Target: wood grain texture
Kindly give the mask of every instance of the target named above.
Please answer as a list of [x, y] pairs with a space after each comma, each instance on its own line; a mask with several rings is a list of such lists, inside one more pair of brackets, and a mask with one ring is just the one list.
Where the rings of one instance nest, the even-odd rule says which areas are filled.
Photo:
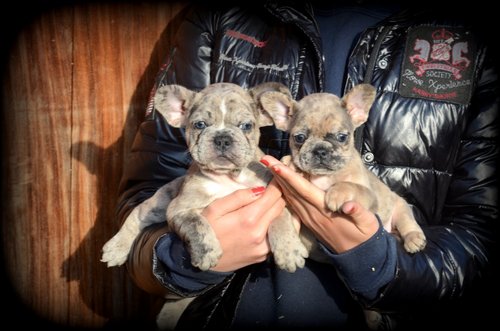
[[11, 272], [12, 286], [28, 307], [39, 307], [38, 314], [52, 317], [57, 322], [61, 322], [60, 307], [66, 305], [67, 297], [61, 293], [68, 292], [69, 284], [61, 278], [61, 266], [64, 257], [69, 255], [69, 239], [67, 235], [70, 219], [70, 197], [68, 193], [71, 179], [70, 174], [71, 158], [70, 154], [71, 132], [72, 27], [73, 23], [72, 11], [64, 10], [48, 13], [28, 27], [20, 35], [11, 52], [11, 59], [4, 85], [4, 144], [4, 187], [7, 204], [4, 208], [3, 237], [7, 268]]
[[185, 6], [181, 2], [101, 3], [93, 2], [88, 4], [67, 5], [42, 12], [19, 32], [10, 51], [2, 89], [2, 231], [3, 265], [10, 287], [24, 306], [40, 319], [64, 327], [89, 327], [96, 328], [144, 323], [155, 309], [155, 301], [132, 284], [124, 268], [108, 268], [99, 261], [102, 246], [119, 228], [114, 216], [118, 185], [124, 163], [138, 124], [142, 118], [154, 77], [167, 51], [163, 42], [168, 22]]

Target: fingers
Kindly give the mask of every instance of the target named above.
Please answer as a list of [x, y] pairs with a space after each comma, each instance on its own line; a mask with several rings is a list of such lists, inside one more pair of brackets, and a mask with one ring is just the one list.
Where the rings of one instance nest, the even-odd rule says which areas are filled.
[[[274, 179], [267, 187], [260, 186], [247, 189], [240, 189], [224, 197], [215, 200], [203, 210], [202, 215], [208, 219], [215, 220], [229, 213], [234, 212], [246, 207], [247, 211], [247, 219], [259, 221], [263, 214], [268, 212], [271, 207], [275, 206], [278, 201], [281, 200], [282, 193]], [[284, 201], [280, 204], [284, 207]], [[267, 223], [270, 223], [270, 219]]]
[[266, 187], [261, 186], [251, 188], [236, 190], [236, 191], [222, 198], [217, 199], [203, 210], [202, 215], [210, 219], [216, 219], [230, 212], [235, 211], [257, 200], [266, 192]]
[[323, 208], [324, 204], [324, 192], [292, 169], [271, 156], [265, 155], [261, 160], [262, 163], [271, 169], [277, 181], [281, 187], [291, 192], [295, 192], [311, 203], [319, 208]]
[[262, 228], [267, 229], [271, 221], [275, 218], [280, 215], [285, 206], [285, 202], [282, 197], [282, 193], [274, 178], [267, 187], [262, 197], [257, 200], [253, 204], [246, 207], [247, 221], [250, 222], [258, 222]]
[[260, 161], [263, 164], [268, 167], [277, 164], [282, 164], [280, 161], [273, 157], [269, 155], [264, 155]]
[[273, 203], [277, 200], [281, 198], [282, 194], [278, 184], [274, 178], [273, 178], [266, 188], [265, 192], [263, 192], [263, 199], [260, 200], [271, 200], [274, 201], [269, 203], [271, 204]]

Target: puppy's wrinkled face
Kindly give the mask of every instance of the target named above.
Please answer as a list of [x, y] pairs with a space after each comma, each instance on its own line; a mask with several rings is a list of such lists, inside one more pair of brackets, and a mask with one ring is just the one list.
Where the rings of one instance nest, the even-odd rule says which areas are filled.
[[356, 153], [353, 140], [354, 126], [342, 100], [335, 95], [323, 93], [317, 93], [305, 97], [297, 103], [296, 111], [290, 129], [290, 145], [292, 152], [294, 164], [304, 172], [314, 175], [329, 175], [344, 167], [349, 161], [353, 153]]
[[253, 158], [258, 147], [259, 133], [257, 110], [257, 105], [247, 92], [240, 88], [229, 85], [220, 85], [216, 87], [206, 89], [198, 94], [190, 110], [186, 123], [186, 136], [190, 152], [194, 160], [203, 168], [220, 172], [235, 170], [246, 166]]

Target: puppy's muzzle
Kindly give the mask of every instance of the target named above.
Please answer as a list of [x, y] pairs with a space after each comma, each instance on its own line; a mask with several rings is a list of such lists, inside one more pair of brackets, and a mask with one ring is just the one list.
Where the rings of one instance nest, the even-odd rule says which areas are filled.
[[332, 158], [332, 154], [331, 153], [327, 148], [323, 147], [316, 147], [312, 152], [313, 155], [316, 160], [320, 163], [328, 163], [330, 162]]
[[223, 153], [230, 149], [233, 143], [233, 141], [232, 137], [226, 134], [221, 134], [214, 137], [214, 142], [213, 140], [216, 150], [217, 150]]

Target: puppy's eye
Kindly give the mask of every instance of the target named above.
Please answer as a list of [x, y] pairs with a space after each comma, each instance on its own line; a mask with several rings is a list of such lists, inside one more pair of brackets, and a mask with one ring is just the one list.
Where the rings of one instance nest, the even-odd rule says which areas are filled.
[[198, 122], [194, 122], [193, 125], [194, 128], [200, 130], [205, 129], [207, 127], [207, 123], [203, 121], [196, 121]]
[[307, 137], [306, 135], [302, 133], [298, 133], [293, 136], [295, 143], [300, 144], [302, 144], [306, 141]]
[[342, 143], [346, 142], [348, 138], [348, 134], [342, 133], [338, 133], [336, 136], [337, 141]]
[[243, 131], [248, 131], [252, 129], [253, 128], [253, 124], [251, 123], [240, 123], [238, 127]]

